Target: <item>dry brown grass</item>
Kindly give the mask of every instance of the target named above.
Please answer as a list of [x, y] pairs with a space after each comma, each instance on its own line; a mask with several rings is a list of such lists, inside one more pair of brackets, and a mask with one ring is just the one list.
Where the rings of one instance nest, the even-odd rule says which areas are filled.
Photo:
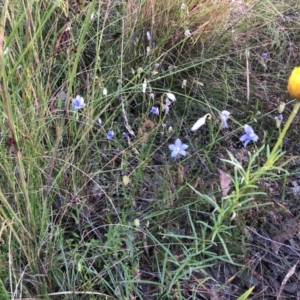
[[142, 3], [135, 0], [129, 0], [126, 7], [125, 29], [131, 32], [134, 31], [138, 34], [142, 32], [145, 34], [149, 29], [154, 40], [164, 39], [165, 43], [173, 45], [179, 40], [185, 38], [185, 31], [189, 30], [194, 41], [198, 41], [204, 35], [211, 33], [225, 26], [226, 21], [230, 15], [231, 11], [236, 8], [236, 3], [229, 0], [218, 1], [214, 0], [192, 0], [184, 2], [186, 6], [184, 9], [181, 9], [181, 5], [178, 1], [172, 0], [161, 1], [147, 0]]

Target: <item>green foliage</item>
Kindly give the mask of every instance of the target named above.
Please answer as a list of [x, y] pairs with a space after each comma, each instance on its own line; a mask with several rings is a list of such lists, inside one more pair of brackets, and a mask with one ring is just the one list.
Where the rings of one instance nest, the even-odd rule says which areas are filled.
[[238, 300], [244, 300], [248, 299], [249, 296], [255, 287], [256, 286], [254, 286], [250, 288], [239, 297]]
[[0, 295], [1, 299], [6, 300], [10, 299], [9, 293], [7, 291], [1, 279], [0, 282]]

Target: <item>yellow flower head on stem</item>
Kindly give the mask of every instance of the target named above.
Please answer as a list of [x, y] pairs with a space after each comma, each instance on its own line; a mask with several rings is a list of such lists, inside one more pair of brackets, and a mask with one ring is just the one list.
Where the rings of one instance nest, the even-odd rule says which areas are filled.
[[288, 82], [287, 90], [291, 96], [299, 101], [300, 101], [300, 67], [295, 67], [290, 76]]

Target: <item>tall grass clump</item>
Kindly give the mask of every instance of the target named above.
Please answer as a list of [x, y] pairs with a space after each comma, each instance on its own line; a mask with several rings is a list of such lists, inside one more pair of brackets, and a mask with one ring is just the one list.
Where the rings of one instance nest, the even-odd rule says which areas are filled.
[[[238, 254], [234, 252], [240, 240], [230, 238], [240, 234], [245, 211], [267, 205], [260, 200], [264, 194], [257, 179], [278, 180], [289, 173], [284, 169], [281, 135], [273, 151], [274, 139], [266, 142], [269, 146], [251, 147], [248, 154], [243, 153], [241, 163], [233, 145], [244, 124], [254, 125], [255, 113], [261, 108], [250, 99], [256, 93], [249, 69], [253, 62], [246, 52], [253, 53], [258, 46], [247, 36], [249, 20], [268, 20], [267, 27], [276, 19], [277, 8], [272, 7], [265, 13], [266, 1], [248, 1], [244, 4], [210, 0], [192, 0], [181, 3], [175, 0], [159, 1], [150, 0], [144, 1], [12, 1], [1, 3], [0, 54], [1, 123], [0, 159], [0, 294], [3, 299], [41, 298], [46, 299], [149, 299], [198, 299], [209, 286], [218, 283], [206, 270], [220, 262], [241, 265]], [[225, 168], [230, 180], [230, 191], [225, 195], [219, 182], [218, 168]], [[221, 128], [220, 112], [230, 110], [229, 129]], [[207, 115], [206, 123], [197, 131], [191, 133], [190, 129], [197, 119]], [[176, 158], [171, 158], [170, 148], [176, 152], [177, 138], [183, 142]], [[278, 78], [279, 91], [284, 85], [285, 75]], [[264, 103], [261, 119], [269, 114]]]

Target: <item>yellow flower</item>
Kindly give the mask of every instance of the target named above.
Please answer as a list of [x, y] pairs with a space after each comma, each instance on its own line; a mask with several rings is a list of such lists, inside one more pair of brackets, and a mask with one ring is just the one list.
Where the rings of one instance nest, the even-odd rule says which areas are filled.
[[288, 85], [287, 87], [288, 91], [291, 96], [292, 97], [300, 101], [300, 67], [295, 67], [290, 76], [288, 81]]

